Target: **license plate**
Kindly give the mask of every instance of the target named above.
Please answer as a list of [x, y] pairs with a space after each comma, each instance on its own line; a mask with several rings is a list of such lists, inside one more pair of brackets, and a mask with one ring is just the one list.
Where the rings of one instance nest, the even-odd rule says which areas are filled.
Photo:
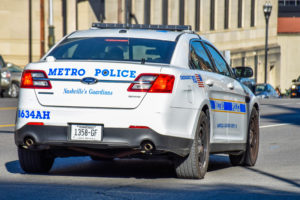
[[70, 139], [76, 141], [101, 141], [102, 137], [103, 126], [99, 125], [73, 124], [71, 124], [71, 132]]

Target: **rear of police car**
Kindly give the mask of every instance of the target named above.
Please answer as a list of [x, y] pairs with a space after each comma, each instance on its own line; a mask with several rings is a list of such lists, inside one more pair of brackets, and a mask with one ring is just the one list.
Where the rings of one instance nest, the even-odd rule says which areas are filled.
[[[96, 24], [94, 28], [86, 31], [75, 32], [66, 37], [53, 48], [42, 58], [40, 62], [28, 64], [23, 72], [17, 115], [15, 141], [19, 151], [19, 157], [22, 168], [28, 172], [41, 172], [50, 170], [54, 158], [61, 156], [88, 155], [98, 159], [133, 156], [141, 156], [149, 154], [166, 154], [170, 153], [183, 156], [188, 154], [192, 139], [192, 126], [184, 120], [179, 119], [178, 116], [185, 117], [188, 111], [181, 108], [176, 109], [170, 107], [178, 82], [177, 78], [180, 73], [177, 69], [170, 67], [171, 60], [177, 44], [176, 39], [181, 33], [167, 30], [149, 30], [106, 28]], [[30, 163], [33, 157], [35, 164]]]

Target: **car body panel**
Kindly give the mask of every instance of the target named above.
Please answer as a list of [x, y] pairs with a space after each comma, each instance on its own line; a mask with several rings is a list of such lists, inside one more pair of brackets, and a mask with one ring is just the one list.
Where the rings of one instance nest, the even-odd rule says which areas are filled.
[[[233, 145], [226, 150], [235, 151], [243, 150], [234, 146], [237, 144], [244, 147], [246, 143], [250, 114], [255, 105], [258, 109], [259, 104], [252, 92], [236, 80], [234, 76], [226, 76], [216, 72], [210, 72], [190, 68], [190, 41], [195, 39], [210, 43], [191, 32], [154, 31], [144, 30], [128, 30], [124, 33], [117, 29], [92, 29], [85, 31], [80, 31], [65, 37], [75, 38], [88, 37], [145, 38], [159, 40], [175, 41], [176, 45], [170, 64], [156, 63], [146, 63], [84, 60], [68, 61], [46, 59], [53, 49], [38, 62], [26, 66], [26, 70], [41, 70], [45, 71], [52, 86], [52, 89], [37, 89], [21, 88], [16, 125], [16, 145], [22, 145], [22, 137], [30, 136], [30, 132], [22, 133], [18, 132], [32, 122], [41, 122], [46, 126], [52, 126], [64, 127], [68, 131], [70, 124], [97, 124], [102, 126], [106, 129], [113, 129], [126, 130], [132, 127], [145, 127], [162, 136], [193, 140], [195, 136], [199, 118], [201, 112], [206, 109], [210, 119], [210, 144]], [[127, 90], [130, 84], [138, 76], [144, 73], [167, 74], [175, 77], [172, 93], [128, 92]], [[99, 77], [95, 76], [96, 69], [106, 70], [111, 74], [118, 74], [118, 70], [127, 70], [126, 77], [110, 76]], [[78, 71], [83, 68], [87, 70], [77, 76], [71, 77], [64, 72], [66, 68], [74, 68]], [[111, 95], [99, 95], [87, 94], [91, 90], [111, 90]], [[82, 84], [83, 78], [90, 78], [105, 81], [92, 84]], [[62, 144], [77, 145], [69, 141], [61, 141]], [[110, 144], [109, 148], [118, 148], [117, 144]], [[83, 143], [84, 147], [89, 148], [89, 142]], [[182, 156], [186, 155], [186, 153], [175, 153]], [[65, 92], [75, 90], [71, 94]], [[130, 82], [118, 83], [121, 81], [128, 81]], [[212, 87], [208, 82], [213, 82]], [[181, 149], [190, 148], [186, 146]]]

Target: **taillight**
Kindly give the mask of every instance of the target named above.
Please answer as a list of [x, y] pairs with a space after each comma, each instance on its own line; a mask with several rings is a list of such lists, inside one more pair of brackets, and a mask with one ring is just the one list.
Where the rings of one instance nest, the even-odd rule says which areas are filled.
[[172, 93], [173, 86], [174, 84], [175, 78], [173, 75], [161, 74], [141, 74], [135, 79], [134, 83], [131, 84], [128, 89], [129, 92], [140, 92], [159, 93]]
[[22, 75], [21, 84], [20, 88], [24, 88], [41, 89], [51, 89], [52, 87], [50, 82], [45, 72], [41, 70], [25, 70]]

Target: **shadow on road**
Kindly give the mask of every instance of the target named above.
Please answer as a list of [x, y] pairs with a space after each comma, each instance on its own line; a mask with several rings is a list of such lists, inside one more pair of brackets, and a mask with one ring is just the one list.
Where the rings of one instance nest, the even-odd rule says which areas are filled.
[[300, 126], [300, 108], [290, 107], [282, 105], [269, 105], [267, 106], [272, 107], [275, 109], [279, 109], [277, 108], [287, 111], [282, 113], [270, 114], [266, 115], [262, 113], [260, 117], [263, 119], [268, 119], [274, 121], [274, 122], [279, 124], [284, 123], [286, 123]]
[[0, 130], [0, 133], [8, 133], [13, 134], [14, 132], [15, 131], [4, 130]]
[[[229, 199], [233, 200], [238, 199], [290, 199], [295, 200], [300, 198], [300, 193], [279, 190], [269, 187], [229, 184], [217, 184], [211, 185], [206, 183], [202, 185], [201, 180], [184, 180], [184, 184], [179, 180], [175, 180], [175, 174], [171, 162], [167, 162], [162, 160], [116, 160], [109, 162], [92, 161], [89, 157], [73, 157], [69, 158], [58, 158], [49, 174], [50, 177], [61, 176], [84, 177], [126, 178], [135, 178], [141, 180], [146, 179], [139, 183], [133, 182], [126, 184], [111, 183], [107, 185], [104, 179], [98, 179], [97, 184], [86, 182], [81, 184], [80, 180], [75, 178], [71, 183], [65, 185], [53, 183], [41, 183], [37, 184], [13, 182], [14, 181], [6, 182], [0, 181], [0, 197], [8, 197], [4, 199], [15, 199], [25, 197], [25, 199], [37, 199], [34, 194], [38, 193], [44, 199], [52, 199], [56, 197], [55, 194], [59, 194], [59, 199], [77, 199], [83, 197], [87, 199], [145, 199], [149, 200], [154, 199], [223, 199]], [[232, 167], [227, 156], [217, 155], [212, 155], [208, 172]], [[280, 177], [270, 173], [253, 168], [247, 168], [248, 170], [287, 184], [300, 189], [299, 180], [293, 180]], [[10, 173], [19, 174], [24, 174], [17, 160], [6, 163], [6, 168]], [[171, 178], [169, 184], [163, 184], [159, 181], [157, 185], [150, 182], [160, 178]]]
[[[160, 160], [147, 160], [131, 159], [127, 159], [108, 161], [93, 161], [88, 157], [72, 157], [68, 158], [56, 158], [54, 165], [48, 175], [71, 176], [101, 177], [114, 177], [125, 178], [129, 177], [153, 179], [158, 178], [175, 178], [176, 176], [174, 170], [173, 165], [170, 161]], [[226, 168], [231, 167], [228, 156], [216, 155], [212, 155], [210, 158], [210, 162], [208, 172], [219, 170]], [[21, 174], [24, 173], [20, 166], [19, 161], [16, 160], [6, 163], [6, 168], [8, 172], [13, 173], [17, 173]]]
[[4, 182], [0, 181], [0, 196], [4, 199], [86, 199], [84, 200], [95, 199], [124, 200], [137, 199], [141, 200], [145, 199], [150, 200], [160, 199], [168, 200], [179, 199], [183, 200], [204, 199], [225, 200], [223, 199], [238, 200], [242, 199], [249, 200], [256, 199], [260, 200], [271, 199], [282, 199], [299, 200], [300, 193], [278, 190], [268, 187], [244, 185], [228, 184], [215, 184], [211, 185], [207, 184], [201, 184], [201, 180], [197, 180], [198, 184], [190, 180], [185, 182], [185, 184], [175, 183], [171, 183], [163, 185], [159, 184], [155, 186], [147, 186], [147, 182], [123, 185], [121, 184], [105, 185], [105, 183], [89, 184], [52, 184], [40, 183], [36, 184], [30, 183]]
[[[266, 172], [253, 168], [246, 168], [249, 170], [253, 172], [258, 173], [262, 175], [267, 176], [271, 178], [275, 179], [279, 181], [281, 181], [296, 187], [300, 189], [300, 179], [296, 179], [294, 180], [284, 178], [270, 173]], [[300, 200], [300, 195], [299, 198]]]

